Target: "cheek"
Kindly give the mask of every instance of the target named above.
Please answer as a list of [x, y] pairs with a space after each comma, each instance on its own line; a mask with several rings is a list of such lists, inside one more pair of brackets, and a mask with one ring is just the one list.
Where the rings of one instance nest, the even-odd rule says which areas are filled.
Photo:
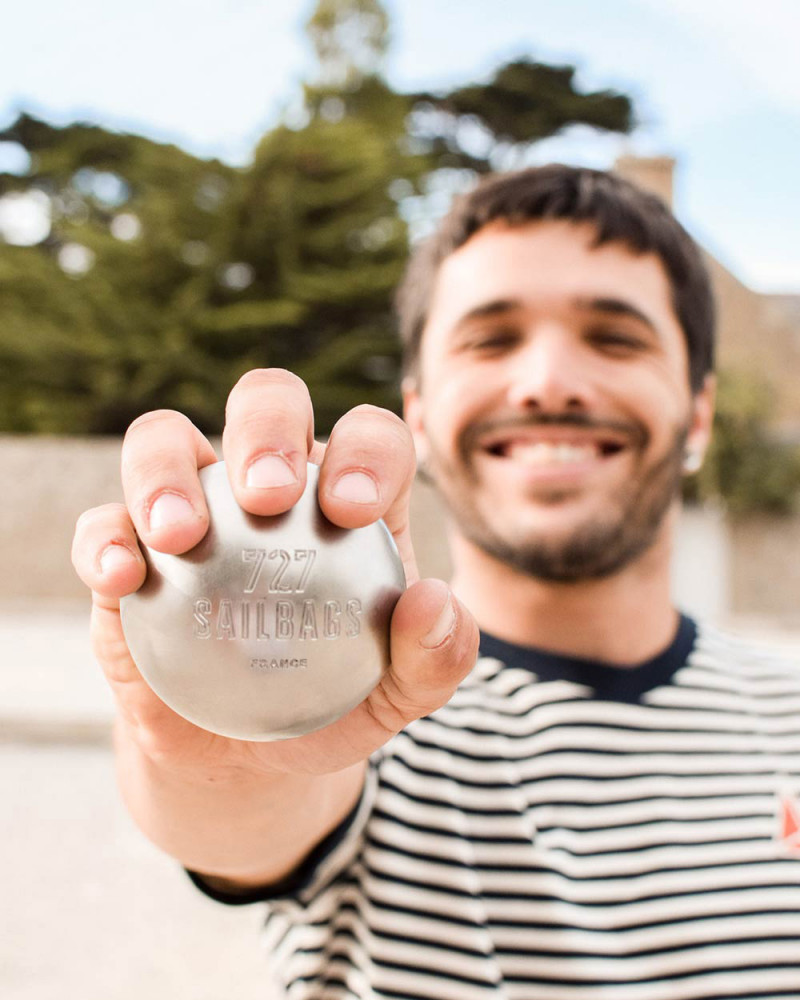
[[474, 420], [485, 404], [488, 382], [485, 376], [481, 377], [474, 367], [462, 367], [450, 362], [445, 364], [427, 366], [422, 381], [423, 389], [422, 394], [425, 428], [439, 439], [455, 439], [467, 424]]
[[603, 384], [603, 393], [606, 402], [611, 408], [626, 412], [629, 417], [646, 426], [653, 438], [671, 438], [676, 428], [685, 424], [691, 409], [691, 397], [687, 379], [683, 378], [681, 373], [673, 371], [671, 366], [662, 361], [654, 364], [636, 366], [626, 369], [607, 367]]

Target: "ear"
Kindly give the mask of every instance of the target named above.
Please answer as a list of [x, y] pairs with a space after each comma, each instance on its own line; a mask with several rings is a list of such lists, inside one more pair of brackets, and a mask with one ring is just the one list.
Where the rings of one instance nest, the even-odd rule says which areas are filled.
[[427, 459], [429, 450], [424, 424], [424, 410], [417, 377], [413, 376], [406, 376], [401, 383], [404, 418], [411, 432], [415, 447], [418, 463], [423, 466]]
[[692, 398], [692, 417], [686, 443], [686, 451], [685, 472], [690, 473], [698, 471], [702, 464], [711, 438], [716, 390], [716, 377], [711, 373], [705, 377], [703, 387]]

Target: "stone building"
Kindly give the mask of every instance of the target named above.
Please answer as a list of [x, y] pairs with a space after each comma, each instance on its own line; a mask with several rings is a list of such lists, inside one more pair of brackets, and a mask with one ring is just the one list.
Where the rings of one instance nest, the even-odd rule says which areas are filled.
[[[782, 438], [800, 443], [800, 306], [800, 293], [793, 295], [765, 294], [753, 291], [710, 254], [705, 254], [714, 288], [718, 314], [718, 368], [747, 372], [767, 384], [774, 394], [774, 432]], [[644, 158], [628, 156], [619, 158], [614, 167], [617, 172], [656, 194], [673, 208], [675, 160], [665, 156]]]

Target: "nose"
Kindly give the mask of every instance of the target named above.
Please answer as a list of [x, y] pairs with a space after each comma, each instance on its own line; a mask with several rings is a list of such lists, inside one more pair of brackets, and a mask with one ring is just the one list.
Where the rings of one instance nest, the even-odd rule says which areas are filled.
[[533, 410], [550, 413], [581, 412], [591, 409], [595, 396], [589, 365], [579, 345], [557, 324], [539, 327], [529, 335], [524, 346], [510, 361], [507, 394], [508, 402], [514, 409]]

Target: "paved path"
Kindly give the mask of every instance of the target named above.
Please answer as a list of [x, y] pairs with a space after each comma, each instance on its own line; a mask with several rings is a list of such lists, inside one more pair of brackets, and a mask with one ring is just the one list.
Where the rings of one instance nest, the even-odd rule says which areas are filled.
[[39, 739], [50, 742], [101, 741], [107, 734], [113, 715], [113, 700], [91, 652], [89, 640], [89, 604], [38, 604], [30, 603], [0, 606], [0, 648], [3, 652], [0, 667], [0, 731], [6, 740], [12, 736], [30, 742]]
[[0, 913], [0, 998], [8, 1000], [270, 1000], [265, 985], [266, 959], [258, 939], [262, 907], [225, 908], [200, 896], [177, 865], [160, 853], [135, 829], [117, 795], [109, 742], [112, 702], [89, 648], [87, 606], [0, 607], [0, 842], [4, 853]]
[[[116, 794], [109, 740], [113, 704], [88, 646], [88, 605], [0, 606], [0, 840], [4, 856], [0, 918], [0, 998], [8, 1000], [270, 1000], [264, 983], [267, 960], [258, 943], [261, 907], [224, 908], [198, 895], [177, 865], [154, 849], [131, 823]], [[756, 623], [746, 623], [744, 630], [772, 644], [800, 652], [800, 636], [777, 632]]]
[[4, 855], [0, 917], [0, 996], [5, 1000], [236, 1000], [266, 1000], [266, 958], [258, 939], [261, 907], [224, 908], [199, 895], [177, 865], [154, 849], [134, 828], [116, 794], [111, 753], [99, 747], [0, 745], [0, 839]]

